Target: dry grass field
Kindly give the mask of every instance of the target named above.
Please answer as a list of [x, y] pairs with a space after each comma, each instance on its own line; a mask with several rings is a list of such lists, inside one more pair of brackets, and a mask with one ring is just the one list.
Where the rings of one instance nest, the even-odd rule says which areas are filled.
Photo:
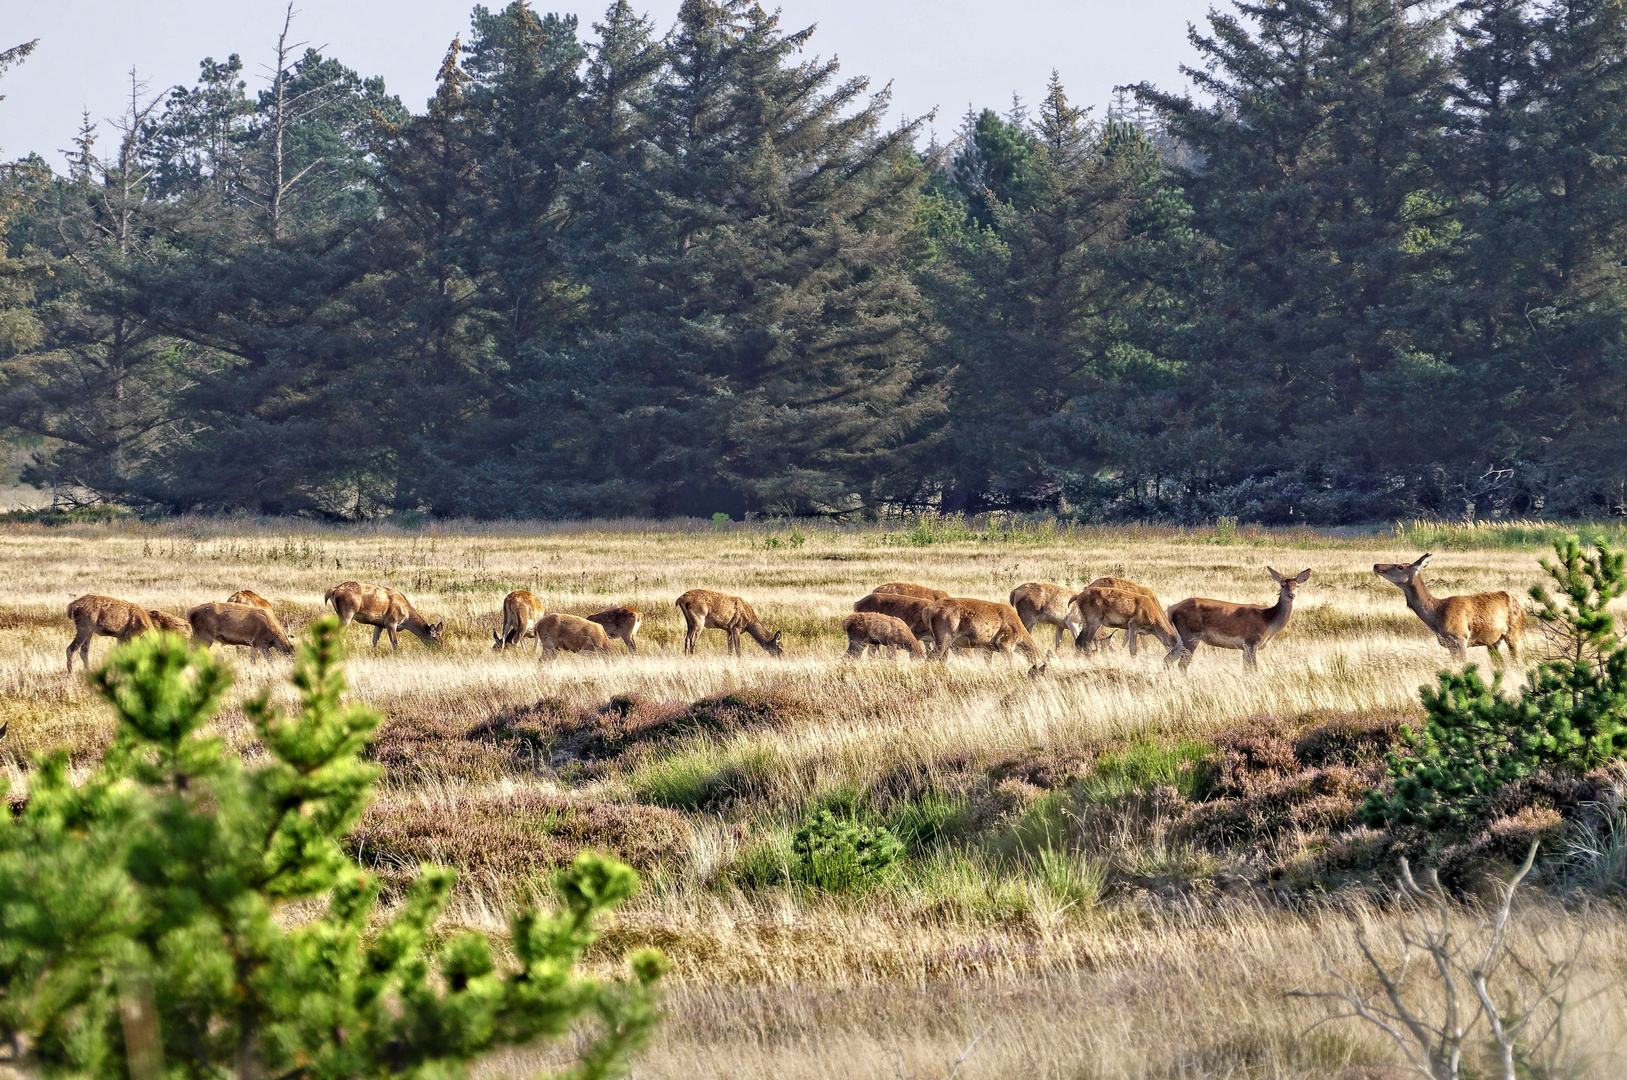
[[[933, 522], [887, 527], [657, 525], [352, 527], [199, 520], [156, 525], [0, 526], [0, 722], [10, 722], [2, 759], [15, 796], [27, 788], [27, 755], [59, 743], [91, 762], [110, 738], [109, 718], [79, 674], [64, 675], [68, 601], [93, 591], [176, 612], [247, 587], [271, 599], [290, 634], [321, 613], [323, 591], [352, 577], [402, 589], [429, 621], [446, 620], [446, 648], [433, 651], [405, 633], [398, 653], [351, 628], [353, 692], [387, 715], [374, 752], [387, 771], [377, 801], [352, 838], [358, 859], [397, 879], [428, 858], [461, 870], [454, 919], [497, 930], [515, 899], [537, 893], [550, 869], [584, 846], [610, 849], [640, 868], [646, 886], [608, 931], [596, 957], [608, 971], [625, 946], [653, 942], [672, 958], [668, 1022], [634, 1068], [645, 1077], [1382, 1077], [1408, 1075], [1383, 1035], [1288, 991], [1327, 989], [1338, 970], [1369, 989], [1353, 935], [1364, 926], [1379, 954], [1395, 958], [1403, 916], [1386, 898], [1382, 840], [1354, 825], [1351, 808], [1382, 766], [1370, 743], [1417, 713], [1417, 693], [1448, 657], [1371, 565], [1437, 551], [1428, 579], [1437, 595], [1535, 584], [1543, 529], [1337, 535], [1249, 530], [1087, 529]], [[1187, 675], [1168, 670], [1154, 641], [1138, 654], [1059, 652], [1036, 679], [1023, 663], [962, 653], [947, 663], [844, 659], [840, 618], [877, 583], [903, 579], [1002, 602], [1014, 585], [1035, 579], [1080, 587], [1101, 574], [1135, 578], [1170, 603], [1191, 595], [1270, 603], [1277, 594], [1266, 568], [1313, 571], [1288, 626], [1247, 674], [1239, 653], [1200, 649]], [[1609, 899], [1579, 900], [1547, 879], [1525, 893], [1514, 923], [1518, 949], [1577, 956], [1571, 1063], [1576, 1075], [1621, 1076], [1627, 931]], [[638, 656], [540, 658], [530, 645], [498, 655], [490, 648], [505, 593], [533, 590], [551, 610], [581, 614], [624, 603], [645, 612]], [[894, 831], [908, 848], [896, 871], [869, 891], [831, 895], [791, 879], [790, 835], [819, 807]], [[742, 594], [787, 642], [786, 656], [726, 657], [722, 632], [707, 631], [698, 656], [685, 658], [675, 596], [697, 586]], [[1512, 826], [1464, 854], [1457, 872], [1467, 896], [1529, 834]], [[236, 694], [281, 691], [289, 661], [240, 658]], [[1294, 758], [1268, 785], [1259, 747], [1268, 743]], [[486, 1063], [490, 1075], [517, 1075], [539, 1062], [509, 1057]], [[228, 709], [219, 726], [252, 755], [240, 713]], [[1431, 1000], [1422, 972], [1407, 992]]]

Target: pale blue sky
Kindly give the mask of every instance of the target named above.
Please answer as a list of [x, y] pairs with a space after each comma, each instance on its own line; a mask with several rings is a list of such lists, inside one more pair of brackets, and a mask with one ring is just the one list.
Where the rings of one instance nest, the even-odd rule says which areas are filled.
[[[1192, 59], [1186, 24], [1204, 19], [1210, 0], [1004, 0], [782, 0], [785, 26], [819, 25], [810, 51], [840, 57], [844, 73], [868, 74], [877, 86], [893, 80], [897, 113], [916, 115], [938, 107], [937, 132], [948, 135], [969, 104], [1006, 108], [1014, 91], [1031, 102], [1040, 96], [1050, 69], [1058, 69], [1074, 100], [1105, 106], [1115, 85], [1147, 79], [1173, 89], [1185, 88], [1178, 66]], [[84, 107], [99, 121], [120, 111], [132, 64], [154, 90], [195, 80], [199, 59], [240, 53], [254, 90], [260, 85], [286, 0], [0, 0], [0, 49], [37, 37], [41, 44], [31, 58], [0, 81], [0, 155], [8, 159], [36, 150], [58, 168]], [[466, 28], [473, 0], [296, 0], [296, 35], [367, 75], [378, 74], [414, 111], [421, 110], [449, 39]], [[608, 3], [538, 3], [535, 8], [577, 13], [586, 29]], [[645, 7], [663, 31], [670, 25], [679, 0], [655, 0]]]

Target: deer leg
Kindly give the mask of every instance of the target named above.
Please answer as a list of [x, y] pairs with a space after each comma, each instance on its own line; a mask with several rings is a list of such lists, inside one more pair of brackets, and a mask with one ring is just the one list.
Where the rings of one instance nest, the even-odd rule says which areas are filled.
[[88, 648], [92, 636], [79, 629], [67, 648], [67, 670], [71, 674], [73, 655], [76, 649], [81, 652], [82, 667], [88, 668]]
[[696, 622], [687, 611], [684, 612], [686, 623], [686, 633], [684, 643], [684, 654], [691, 654], [695, 653], [698, 631]]
[[1124, 632], [1126, 637], [1126, 648], [1130, 657], [1135, 657], [1138, 653], [1138, 641], [1139, 635], [1134, 624], [1126, 625]]
[[1250, 644], [1244, 646], [1243, 655], [1244, 662], [1246, 669], [1251, 671], [1257, 669], [1257, 645]]
[[391, 626], [386, 628], [393, 650], [399, 651], [399, 640], [396, 627]]
[[1518, 661], [1518, 649], [1514, 637], [1506, 633], [1501, 640], [1507, 649], [1511, 661]]
[[1195, 654], [1195, 650], [1202, 641], [1196, 640], [1189, 641], [1183, 638], [1181, 643], [1182, 651], [1179, 663], [1180, 668], [1183, 672], [1187, 671]]
[[376, 649], [378, 645], [385, 628], [381, 626], [375, 626], [372, 647]]

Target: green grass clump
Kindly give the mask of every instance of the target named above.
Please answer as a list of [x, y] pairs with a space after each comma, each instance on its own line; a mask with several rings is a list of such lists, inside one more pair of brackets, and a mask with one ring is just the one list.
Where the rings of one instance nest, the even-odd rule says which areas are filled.
[[687, 811], [708, 809], [768, 790], [773, 777], [781, 771], [782, 763], [774, 751], [765, 747], [735, 747], [723, 752], [704, 740], [690, 749], [678, 752], [642, 766], [629, 777], [629, 786], [643, 802]]
[[1105, 754], [1098, 760], [1095, 772], [1081, 784], [1081, 793], [1087, 801], [1095, 803], [1111, 802], [1135, 793], [1171, 785], [1187, 799], [1201, 799], [1204, 795], [1208, 780], [1200, 766], [1215, 752], [1212, 744], [1199, 740], [1181, 740], [1170, 744], [1141, 740], [1120, 751]]
[[971, 815], [969, 801], [964, 795], [952, 795], [931, 791], [917, 800], [898, 803], [884, 816], [884, 825], [914, 854], [933, 845], [962, 837], [971, 829]]

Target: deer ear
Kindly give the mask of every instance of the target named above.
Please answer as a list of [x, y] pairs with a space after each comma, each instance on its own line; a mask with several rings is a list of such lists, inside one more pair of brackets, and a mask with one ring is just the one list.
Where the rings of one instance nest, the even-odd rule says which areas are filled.
[[1266, 568], [1270, 574], [1277, 582], [1281, 583], [1286, 580], [1284, 576], [1271, 567], [1267, 566]]
[[1293, 580], [1299, 584], [1303, 584], [1308, 581], [1311, 576], [1311, 569], [1307, 568], [1295, 578]]
[[777, 643], [781, 641], [783, 635], [783, 631], [776, 631], [772, 640], [773, 643]]
[[1425, 553], [1411, 565], [1413, 569], [1420, 569], [1424, 568], [1432, 557], [1432, 553]]

